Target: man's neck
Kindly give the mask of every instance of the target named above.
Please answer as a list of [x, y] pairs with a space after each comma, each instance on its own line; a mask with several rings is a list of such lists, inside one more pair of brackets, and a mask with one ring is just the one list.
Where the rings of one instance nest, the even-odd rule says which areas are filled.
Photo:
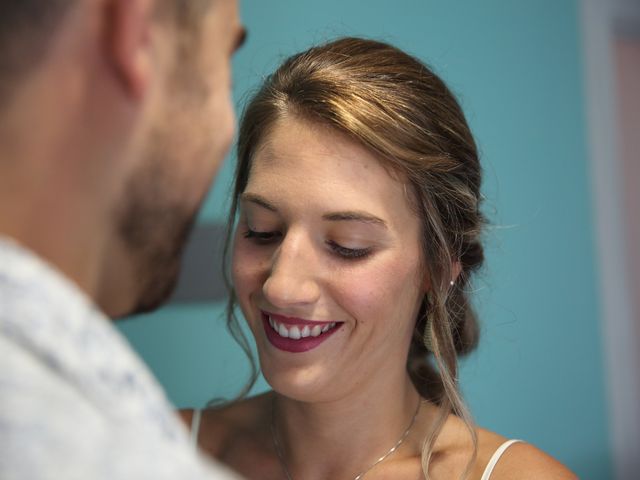
[[[99, 216], [95, 211], [91, 211], [91, 201], [82, 201], [64, 188], [56, 189], [53, 180], [40, 190], [31, 188], [32, 184], [25, 182], [22, 186], [18, 175], [6, 175], [0, 167], [0, 233], [11, 238], [49, 263], [66, 276], [91, 298], [95, 299], [98, 279], [99, 259], [104, 248], [108, 234], [98, 220]], [[0, 166], [4, 165], [0, 158]]]

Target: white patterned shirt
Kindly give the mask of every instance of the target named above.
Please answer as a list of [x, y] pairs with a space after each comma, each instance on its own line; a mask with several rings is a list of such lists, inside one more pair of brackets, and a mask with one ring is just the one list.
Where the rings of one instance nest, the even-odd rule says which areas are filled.
[[5, 237], [0, 237], [0, 480], [40, 480], [199, 479], [231, 479], [236, 477], [206, 459], [190, 445], [187, 432], [175, 415], [164, 393], [149, 371], [110, 322], [77, 286], [39, 258]]

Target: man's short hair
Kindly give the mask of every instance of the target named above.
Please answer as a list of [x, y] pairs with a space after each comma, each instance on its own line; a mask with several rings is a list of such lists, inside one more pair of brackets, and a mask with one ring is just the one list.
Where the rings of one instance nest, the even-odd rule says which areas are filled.
[[[2, 111], [14, 89], [21, 79], [37, 66], [46, 53], [51, 38], [66, 15], [79, 0], [0, 0], [0, 111]], [[197, 26], [199, 20], [215, 0], [156, 0], [156, 15], [163, 20], [174, 21], [178, 27], [189, 30]]]
[[0, 0], [0, 110], [3, 107], [15, 84], [34, 67], [35, 67], [46, 53], [48, 42], [61, 20], [77, 0]]

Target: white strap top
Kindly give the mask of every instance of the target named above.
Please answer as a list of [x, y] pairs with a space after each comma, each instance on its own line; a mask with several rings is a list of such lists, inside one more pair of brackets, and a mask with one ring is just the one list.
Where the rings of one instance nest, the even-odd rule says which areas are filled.
[[202, 415], [202, 409], [195, 409], [193, 413], [191, 424], [191, 442], [194, 448], [197, 448], [198, 444], [198, 437], [200, 426]]
[[[521, 440], [513, 439], [505, 442], [497, 449], [490, 459], [480, 480], [490, 480], [493, 470], [501, 457], [510, 446], [516, 443], [522, 442]], [[191, 442], [194, 448], [197, 448], [198, 444], [198, 438], [202, 415], [202, 410], [196, 409], [193, 413], [191, 424]]]
[[482, 475], [481, 480], [490, 480], [491, 475], [496, 465], [501, 457], [508, 448], [512, 445], [516, 443], [522, 442], [521, 440], [513, 439], [505, 442], [497, 449], [490, 459], [485, 470]]

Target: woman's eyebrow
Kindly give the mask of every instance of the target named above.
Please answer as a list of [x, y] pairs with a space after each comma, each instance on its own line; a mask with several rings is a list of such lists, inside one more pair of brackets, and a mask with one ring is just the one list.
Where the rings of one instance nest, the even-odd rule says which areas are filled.
[[[325, 214], [321, 217], [326, 221], [355, 221], [378, 226], [388, 229], [388, 225], [385, 221], [378, 217], [368, 213], [360, 211], [339, 211]], [[260, 195], [252, 193], [242, 193], [240, 199], [242, 203], [252, 203], [273, 212], [278, 212], [278, 209], [266, 199]]]
[[388, 227], [385, 221], [375, 216], [368, 213], [357, 211], [341, 211], [339, 212], [334, 212], [323, 215], [322, 219], [329, 221], [356, 221], [364, 223], [371, 224], [383, 227], [386, 229]]
[[278, 212], [277, 208], [270, 203], [263, 197], [259, 195], [251, 193], [242, 193], [240, 199], [243, 204], [247, 202], [256, 204], [268, 210], [274, 212]]

